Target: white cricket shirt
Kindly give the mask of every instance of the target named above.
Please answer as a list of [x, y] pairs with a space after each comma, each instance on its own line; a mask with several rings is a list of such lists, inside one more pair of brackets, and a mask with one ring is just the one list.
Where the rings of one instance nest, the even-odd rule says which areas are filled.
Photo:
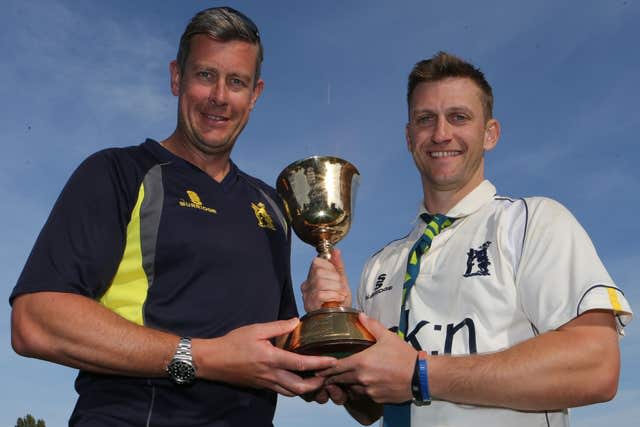
[[[497, 196], [495, 186], [485, 180], [446, 214], [457, 220], [433, 239], [430, 250], [421, 258], [420, 272], [407, 300], [409, 315], [407, 338], [414, 346], [434, 355], [462, 355], [500, 351], [544, 332], [556, 329], [586, 311], [593, 309], [609, 309], [617, 315], [619, 333], [632, 318], [632, 311], [622, 292], [616, 287], [600, 260], [588, 235], [569, 211], [556, 201], [541, 197], [514, 199]], [[402, 288], [410, 249], [423, 232], [426, 225], [419, 217], [409, 236], [389, 244], [369, 260], [364, 268], [358, 293], [359, 306], [370, 316], [379, 320], [388, 328], [398, 328]], [[412, 426], [447, 427], [481, 426], [508, 427], [568, 426], [568, 411], [523, 412], [506, 409], [461, 405], [443, 401], [434, 401], [428, 406], [411, 406]]]

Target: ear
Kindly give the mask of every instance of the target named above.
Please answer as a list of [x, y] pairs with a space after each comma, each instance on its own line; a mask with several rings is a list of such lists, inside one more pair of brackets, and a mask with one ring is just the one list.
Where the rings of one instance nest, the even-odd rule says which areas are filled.
[[254, 108], [257, 101], [264, 89], [264, 81], [261, 79], [259, 79], [255, 86], [251, 95], [250, 107], [251, 111]]
[[176, 60], [172, 60], [170, 64], [170, 81], [171, 91], [174, 96], [179, 96], [180, 92], [180, 83], [181, 79], [180, 68]]
[[485, 132], [483, 145], [484, 151], [489, 151], [493, 149], [497, 145], [500, 135], [501, 128], [499, 122], [495, 119], [490, 119], [486, 124], [485, 128]]

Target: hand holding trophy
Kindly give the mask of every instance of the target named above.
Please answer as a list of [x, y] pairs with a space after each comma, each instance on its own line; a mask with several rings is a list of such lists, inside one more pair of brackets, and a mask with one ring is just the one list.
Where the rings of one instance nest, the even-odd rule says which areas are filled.
[[[313, 156], [293, 163], [285, 168], [277, 178], [276, 189], [284, 201], [287, 215], [295, 232], [301, 240], [315, 247], [320, 257], [330, 260], [330, 249], [348, 233], [351, 224], [353, 200], [359, 179], [359, 172], [352, 164], [339, 158], [327, 156]], [[375, 338], [358, 320], [359, 311], [349, 307], [341, 307], [336, 302], [326, 302], [321, 309], [310, 312], [303, 316], [299, 325], [280, 345], [286, 349], [300, 354], [344, 357], [367, 348], [375, 342]]]

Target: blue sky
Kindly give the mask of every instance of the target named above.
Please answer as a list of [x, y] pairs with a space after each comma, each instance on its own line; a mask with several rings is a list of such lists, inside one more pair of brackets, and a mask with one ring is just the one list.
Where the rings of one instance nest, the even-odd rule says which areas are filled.
[[[637, 311], [640, 307], [640, 289], [634, 279], [640, 260], [637, 242], [640, 226], [634, 215], [640, 210], [638, 154], [640, 55], [638, 51], [640, 8], [639, 0], [501, 1], [336, 1], [308, 2], [285, 0], [266, 2], [140, 1], [4, 0], [0, 24], [0, 98], [4, 103], [0, 117], [0, 140], [7, 156], [0, 171], [1, 224], [0, 271], [4, 301], [8, 298], [35, 239], [66, 179], [83, 158], [102, 147], [136, 145], [147, 137], [163, 139], [175, 128], [176, 101], [169, 91], [168, 62], [175, 57], [178, 40], [188, 20], [204, 6], [228, 4], [248, 14], [260, 27], [265, 48], [265, 90], [233, 153], [233, 160], [243, 169], [271, 183], [289, 162], [314, 154], [341, 156], [355, 164], [362, 173], [352, 229], [341, 244], [352, 288], [356, 288], [362, 264], [377, 248], [407, 232], [422, 196], [419, 179], [404, 143], [406, 76], [415, 62], [444, 49], [478, 64], [494, 87], [496, 117], [501, 121], [503, 133], [497, 148], [486, 156], [487, 175], [504, 195], [519, 196], [547, 195], [564, 203], [588, 230], [606, 267]], [[73, 389], [75, 370], [17, 356], [10, 348], [9, 307], [5, 301], [1, 322], [0, 373], [0, 425], [14, 425], [16, 418], [30, 412], [52, 427], [65, 425], [76, 398]], [[632, 322], [621, 344], [623, 368], [618, 395], [614, 401], [573, 411], [575, 426], [599, 426], [606, 423], [635, 424], [640, 416], [640, 326]], [[276, 418], [277, 426], [356, 425], [339, 406], [308, 404], [298, 399], [281, 399]], [[314, 251], [296, 239], [293, 248], [293, 275], [297, 296]]]

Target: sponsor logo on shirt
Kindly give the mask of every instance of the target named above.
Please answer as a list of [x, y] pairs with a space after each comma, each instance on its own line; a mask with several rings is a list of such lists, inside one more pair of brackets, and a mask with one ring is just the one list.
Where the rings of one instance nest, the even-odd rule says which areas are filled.
[[[464, 348], [468, 354], [473, 354], [477, 353], [477, 345], [476, 328], [473, 319], [466, 318], [458, 323], [439, 324], [430, 322], [426, 320], [419, 321], [408, 333], [405, 338], [415, 349], [427, 351], [430, 355], [447, 354], [452, 354], [455, 341]], [[391, 328], [391, 332], [397, 332], [398, 326]], [[418, 334], [421, 334], [421, 340], [418, 339]], [[428, 342], [428, 346], [424, 345]]]
[[467, 269], [463, 276], [465, 277], [480, 276], [490, 276], [489, 267], [491, 264], [488, 257], [487, 250], [492, 243], [488, 240], [477, 249], [470, 248], [467, 254]]
[[258, 222], [258, 226], [262, 228], [266, 228], [272, 230], [276, 230], [272, 219], [268, 213], [266, 208], [263, 202], [253, 203], [252, 201], [251, 205]]
[[385, 281], [387, 276], [386, 273], [382, 273], [377, 277], [376, 282], [374, 287], [374, 291], [370, 294], [365, 296], [365, 299], [368, 300], [381, 293], [390, 290], [394, 287], [392, 286], [383, 287]]
[[217, 213], [216, 209], [205, 206], [202, 202], [198, 194], [194, 191], [190, 190], [186, 190], [187, 195], [188, 197], [188, 201], [180, 198], [178, 202], [179, 206], [189, 208], [201, 210], [213, 214]]

